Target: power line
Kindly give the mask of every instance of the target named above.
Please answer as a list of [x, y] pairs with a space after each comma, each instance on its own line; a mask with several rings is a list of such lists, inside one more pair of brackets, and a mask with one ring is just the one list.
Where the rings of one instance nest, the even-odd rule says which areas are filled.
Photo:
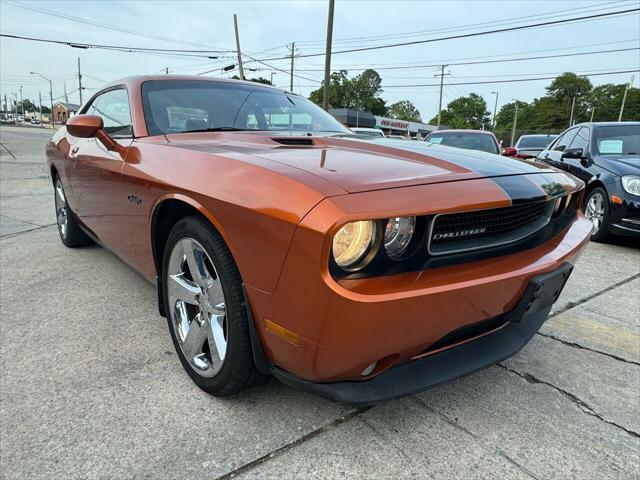
[[[235, 50], [196, 50], [174, 49], [135, 47], [78, 42], [59, 40], [48, 39], [5, 33], [0, 33], [0, 37], [4, 37], [38, 42], [56, 44], [68, 46], [75, 48], [86, 49], [92, 48], [114, 50], [126, 52], [164, 53], [177, 54], [181, 56], [199, 56], [205, 58], [217, 59], [219, 57], [214, 57], [204, 54], [221, 53], [235, 53]], [[203, 55], [185, 55], [190, 53], [199, 53]]]
[[[544, 80], [552, 80], [557, 77], [553, 76], [551, 77], [542, 77], [518, 79], [499, 80], [491, 81], [457, 82], [459, 83], [447, 83], [446, 86], [459, 85], [474, 85], [485, 84], [508, 83], [513, 83]], [[612, 75], [617, 74], [632, 73], [640, 71], [640, 67], [639, 69], [622, 70], [605, 72], [587, 73], [580, 75], [589, 77], [591, 76]], [[382, 88], [398, 88], [421, 87], [426, 87], [439, 86], [439, 84], [408, 84], [404, 85], [382, 85]]]
[[[507, 23], [511, 24], [516, 21], [521, 21], [533, 19], [539, 19], [551, 16], [556, 17], [560, 14], [567, 12], [577, 12], [584, 13], [603, 10], [609, 8], [614, 5], [622, 3], [626, 6], [635, 5], [635, 2], [623, 1], [608, 2], [596, 5], [545, 12], [540, 14], [523, 16], [485, 22], [435, 29], [419, 31], [391, 34], [375, 35], [337, 39], [334, 42], [335, 44], [373, 41], [377, 40], [397, 38], [403, 38], [433, 34], [438, 33], [466, 30], [481, 26], [494, 26]], [[325, 40], [318, 40], [314, 41], [304, 41], [298, 42], [302, 45], [322, 44]]]
[[[366, 51], [430, 43], [466, 38], [523, 30], [558, 25], [573, 22], [587, 21], [588, 20], [632, 13], [640, 11], [639, 7], [630, 9], [571, 18], [531, 24], [484, 31], [429, 39], [418, 40], [382, 45], [349, 49], [332, 52], [332, 54], [339, 54]], [[324, 56], [324, 53], [299, 54], [298, 58], [304, 58]], [[262, 59], [263, 61], [278, 60], [287, 57], [277, 57], [273, 58]]]
[[20, 4], [12, 1], [7, 1], [5, 0], [4, 3], [23, 9], [32, 11], [46, 15], [52, 16], [70, 21], [95, 26], [109, 30], [138, 36], [154, 40], [187, 45], [202, 46], [202, 44], [200, 44], [182, 41], [160, 36], [153, 35], [126, 28], [113, 26], [113, 25], [102, 23], [88, 19], [69, 15], [46, 9], [24, 4]]
[[[445, 60], [440, 63], [401, 66], [377, 67], [373, 69], [377, 70], [400, 70], [405, 69], [428, 68], [437, 67], [443, 63], [453, 66], [486, 64], [501, 63], [556, 58], [582, 56], [587, 55], [619, 52], [640, 50], [640, 47], [628, 47], [630, 48], [616, 49], [600, 50], [584, 52], [571, 53], [552, 55], [523, 57], [508, 59], [484, 60], [461, 62], [455, 62], [447, 63]], [[314, 71], [321, 71], [321, 69], [300, 69], [299, 71], [309, 72]], [[366, 70], [364, 69], [356, 68], [351, 70]]]
[[[458, 83], [446, 83], [445, 86], [479, 85], [484, 84], [511, 83], [515, 83], [544, 80], [554, 80], [557, 76], [549, 76], [545, 77], [535, 77], [519, 79], [496, 80], [490, 81], [456, 82]], [[640, 68], [633, 69], [603, 72], [586, 72], [581, 74], [580, 76], [590, 77], [594, 76], [611, 75], [640, 72]], [[432, 87], [439, 87], [440, 83], [435, 83], [431, 84], [415, 84], [381, 85], [381, 89], [394, 88]], [[311, 88], [315, 88], [317, 85], [299, 85], [302, 87]]]

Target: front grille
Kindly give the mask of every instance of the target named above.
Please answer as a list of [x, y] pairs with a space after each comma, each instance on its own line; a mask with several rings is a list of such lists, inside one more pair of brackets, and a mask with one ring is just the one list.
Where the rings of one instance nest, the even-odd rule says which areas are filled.
[[491, 247], [513, 242], [523, 238], [537, 231], [548, 223], [553, 202], [537, 202], [491, 209], [437, 215], [433, 220], [428, 241], [429, 252], [433, 255], [440, 255]]

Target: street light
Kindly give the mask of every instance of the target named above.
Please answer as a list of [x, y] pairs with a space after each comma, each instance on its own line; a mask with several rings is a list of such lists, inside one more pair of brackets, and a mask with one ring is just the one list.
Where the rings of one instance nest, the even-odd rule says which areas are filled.
[[512, 99], [515, 103], [515, 107], [514, 118], [512, 128], [511, 141], [510, 146], [514, 146], [516, 127], [517, 123], [518, 109], [518, 100], [516, 99]]
[[493, 117], [492, 125], [492, 129], [495, 130], [496, 122], [497, 105], [498, 101], [498, 93], [496, 90], [495, 92], [491, 92], [491, 94], [495, 94], [495, 101]]
[[30, 72], [31, 75], [37, 75], [49, 82], [50, 88], [50, 93], [51, 111], [50, 116], [51, 114], [51, 123], [54, 128], [55, 126], [54, 114], [53, 107], [52, 84], [52, 81], [43, 75], [37, 72]]

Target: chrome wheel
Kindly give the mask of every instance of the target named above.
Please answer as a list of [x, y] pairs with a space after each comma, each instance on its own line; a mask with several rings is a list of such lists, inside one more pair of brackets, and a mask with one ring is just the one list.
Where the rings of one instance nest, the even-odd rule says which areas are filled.
[[603, 223], [605, 214], [605, 200], [603, 196], [600, 192], [594, 192], [588, 201], [586, 206], [585, 213], [588, 219], [592, 222], [593, 228], [593, 234], [596, 234], [600, 229]]
[[60, 234], [62, 238], [66, 238], [67, 234], [68, 225], [67, 210], [67, 204], [66, 199], [62, 185], [60, 179], [58, 178], [55, 184], [55, 203], [57, 222], [58, 227]]
[[193, 238], [184, 237], [175, 244], [170, 254], [167, 275], [167, 291], [169, 311], [173, 328], [182, 352], [194, 370], [200, 375], [206, 377], [213, 377], [221, 370], [226, 356], [228, 332], [225, 310], [225, 300], [220, 279], [209, 256], [202, 245]]

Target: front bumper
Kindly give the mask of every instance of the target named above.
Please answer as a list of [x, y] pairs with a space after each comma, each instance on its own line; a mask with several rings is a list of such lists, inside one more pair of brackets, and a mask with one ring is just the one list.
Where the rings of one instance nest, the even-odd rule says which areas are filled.
[[635, 237], [640, 237], [640, 197], [636, 195], [632, 195], [622, 189], [620, 186], [617, 190], [613, 189], [609, 193], [616, 196], [621, 199], [622, 204], [613, 203], [609, 197], [610, 215], [608, 228], [611, 233], [622, 236]]
[[325, 383], [318, 383], [305, 380], [277, 367], [272, 367], [272, 373], [285, 384], [343, 403], [366, 405], [414, 394], [424, 390], [478, 371], [512, 356], [528, 342], [546, 320], [552, 305], [558, 298], [573, 268], [569, 263], [565, 263], [556, 271], [534, 277], [530, 282], [524, 294], [514, 309], [490, 322], [503, 326], [474, 339], [440, 350], [421, 358], [396, 366], [368, 380]]

